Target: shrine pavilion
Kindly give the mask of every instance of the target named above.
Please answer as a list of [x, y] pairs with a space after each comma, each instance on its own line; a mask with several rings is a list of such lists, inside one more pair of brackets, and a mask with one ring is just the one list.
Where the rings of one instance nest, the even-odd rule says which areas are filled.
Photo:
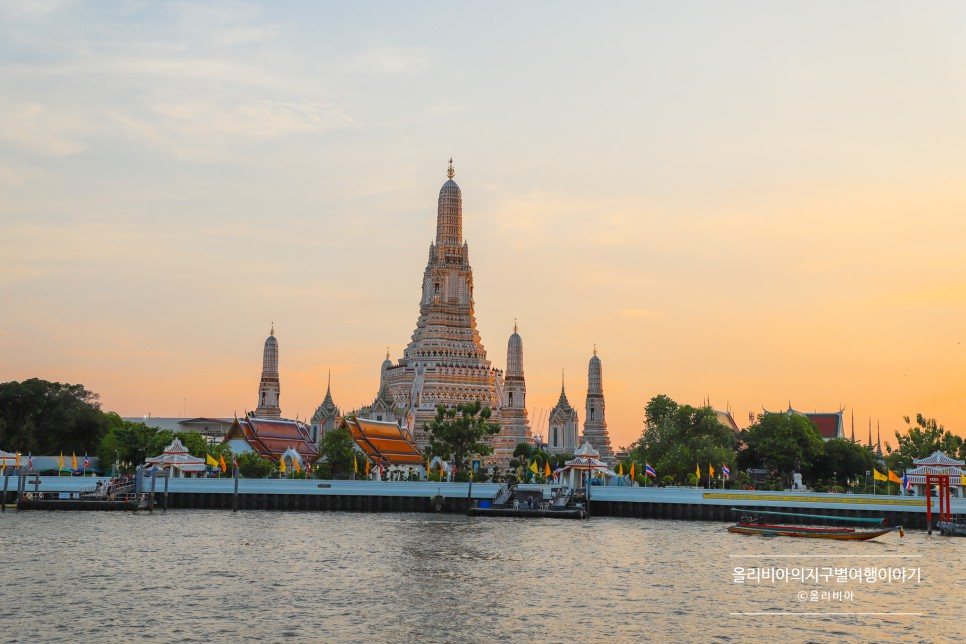
[[424, 458], [418, 446], [409, 431], [392, 422], [378, 421], [353, 417], [343, 419], [341, 427], [348, 429], [355, 443], [372, 464], [383, 468], [395, 466], [408, 466], [418, 468], [424, 466]]
[[144, 460], [146, 464], [158, 467], [167, 471], [169, 475], [175, 478], [192, 478], [205, 475], [206, 465], [205, 459], [192, 456], [177, 437], [165, 449], [161, 455]]
[[557, 471], [558, 480], [565, 481], [571, 490], [582, 488], [588, 484], [594, 478], [600, 475], [607, 477], [616, 477], [615, 473], [609, 469], [606, 463], [600, 459], [600, 454], [589, 442], [584, 442], [574, 454], [574, 458], [566, 462], [564, 467]]
[[914, 468], [905, 472], [916, 496], [927, 496], [926, 487], [926, 475], [939, 475], [948, 477], [951, 494], [959, 498], [964, 498], [963, 478], [966, 473], [964, 469], [965, 461], [953, 459], [941, 451], [938, 450], [924, 459], [913, 459]]
[[281, 418], [258, 417], [252, 411], [244, 417], [234, 421], [223, 442], [227, 443], [234, 454], [240, 454], [252, 451], [256, 452], [263, 458], [277, 462], [285, 455], [289, 455], [286, 464], [291, 465], [291, 454], [298, 454], [302, 467], [315, 462], [319, 457], [318, 447], [311, 437], [308, 426], [300, 421]]

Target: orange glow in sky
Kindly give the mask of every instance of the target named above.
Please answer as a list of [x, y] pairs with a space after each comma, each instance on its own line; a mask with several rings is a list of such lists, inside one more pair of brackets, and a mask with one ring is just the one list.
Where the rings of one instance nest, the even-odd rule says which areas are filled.
[[588, 362], [596, 343], [602, 361], [608, 425], [616, 447], [640, 436], [645, 402], [662, 392], [682, 403], [730, 406], [740, 426], [764, 408], [854, 413], [858, 439], [880, 424], [884, 443], [918, 411], [966, 435], [966, 217], [966, 110], [964, 6], [891, 3], [610, 6], [605, 13], [583, 5], [380, 5], [380, 9], [314, 4], [151, 5], [114, 12], [101, 4], [12, 3], [0, 6], [0, 357], [0, 381], [42, 378], [83, 384], [101, 395], [103, 407], [126, 416], [225, 416], [255, 408], [263, 342], [273, 321], [280, 346], [281, 406], [285, 415], [309, 418], [323, 398], [330, 369], [335, 402], [345, 411], [373, 401], [386, 348], [399, 359], [416, 323], [421, 275], [434, 234], [436, 197], [452, 155], [462, 194], [479, 329], [490, 360], [502, 369], [515, 318], [523, 339], [530, 419], [544, 418], [559, 396], [562, 368], [570, 401], [584, 415]]

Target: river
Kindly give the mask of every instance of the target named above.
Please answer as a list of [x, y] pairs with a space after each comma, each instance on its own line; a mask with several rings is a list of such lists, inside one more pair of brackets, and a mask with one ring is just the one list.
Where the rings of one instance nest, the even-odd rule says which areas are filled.
[[[193, 511], [156, 513], [10, 512], [0, 515], [0, 640], [13, 642], [146, 641], [226, 641], [555, 642], [580, 641], [637, 642], [851, 641], [886, 642], [944, 641], [964, 637], [963, 607], [966, 602], [965, 541], [913, 532], [866, 542], [839, 542], [732, 535], [719, 523], [599, 518], [584, 521], [468, 518], [459, 515]], [[868, 581], [884, 570], [889, 580]], [[837, 573], [863, 579], [836, 580]], [[737, 582], [735, 568], [748, 571]]]

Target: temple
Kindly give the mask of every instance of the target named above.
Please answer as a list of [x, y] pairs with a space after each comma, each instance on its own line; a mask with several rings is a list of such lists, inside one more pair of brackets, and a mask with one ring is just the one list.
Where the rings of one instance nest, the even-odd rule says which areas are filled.
[[504, 379], [504, 407], [499, 411], [503, 421], [502, 431], [491, 442], [495, 455], [502, 461], [509, 462], [518, 443], [533, 443], [533, 437], [529, 423], [526, 405], [526, 387], [523, 364], [523, 344], [515, 322], [514, 329], [508, 341], [507, 358], [507, 367]]
[[263, 418], [251, 412], [241, 419], [236, 418], [224, 440], [235, 455], [253, 451], [258, 453], [261, 457], [277, 462], [285, 455], [297, 454], [302, 466], [313, 463], [320, 457], [316, 442], [312, 440], [309, 428], [301, 421], [278, 418]]
[[[797, 415], [805, 417], [816, 425], [824, 441], [828, 441], [834, 438], [845, 438], [844, 425], [843, 419], [844, 407], [837, 412], [801, 412], [793, 409], [789, 403], [788, 409], [783, 412], [772, 412], [763, 408], [764, 414], [779, 413], [784, 413], [788, 415]], [[871, 425], [870, 427], [870, 444], [871, 442]]]
[[[489, 460], [502, 463], [509, 462], [513, 448], [508, 445], [521, 430], [519, 420], [509, 428], [503, 423], [502, 412], [509, 406], [504, 394], [503, 373], [491, 365], [478, 333], [474, 310], [472, 269], [469, 262], [469, 248], [462, 234], [462, 197], [460, 188], [453, 179], [455, 172], [451, 161], [438, 198], [436, 239], [429, 247], [427, 265], [422, 278], [419, 316], [410, 342], [397, 363], [383, 363], [380, 380], [380, 390], [367, 416], [373, 420], [394, 421], [409, 429], [419, 447], [425, 447], [429, 440], [423, 426], [435, 418], [437, 405], [451, 406], [478, 401], [492, 410], [491, 422], [501, 425], [501, 433], [493, 438], [492, 445], [495, 451]], [[522, 407], [523, 399], [514, 402]]]
[[949, 487], [953, 494], [959, 498], [966, 498], [966, 488], [963, 484], [966, 479], [966, 470], [963, 469], [966, 462], [952, 458], [938, 450], [926, 458], [913, 460], [914, 468], [905, 472], [916, 496], [926, 496], [926, 475], [937, 475], [946, 477], [949, 482]]
[[266, 418], [281, 418], [280, 399], [280, 387], [278, 367], [278, 343], [274, 333], [274, 325], [272, 325], [270, 335], [265, 342], [263, 352], [263, 365], [259, 388], [258, 405], [255, 412], [256, 416]]
[[574, 454], [577, 447], [579, 420], [577, 410], [571, 406], [565, 392], [563, 373], [561, 379], [561, 391], [559, 400], [549, 413], [549, 422], [547, 438], [547, 451], [551, 454]]
[[613, 460], [614, 454], [607, 429], [607, 425], [605, 417], [605, 404], [602, 383], [602, 366], [595, 346], [588, 370], [588, 385], [583, 433], [581, 439], [581, 443], [588, 443], [598, 448], [601, 459], [606, 462]]
[[333, 401], [331, 390], [331, 370], [329, 374], [326, 393], [322, 403], [318, 407], [315, 411], [310, 421], [310, 431], [312, 439], [315, 443], [319, 443], [324, 435], [338, 427], [341, 421], [341, 413], [339, 409]]
[[355, 417], [350, 417], [343, 420], [341, 426], [348, 429], [357, 446], [373, 464], [384, 467], [401, 466], [420, 468], [424, 467], [424, 457], [409, 432], [395, 423], [377, 421]]

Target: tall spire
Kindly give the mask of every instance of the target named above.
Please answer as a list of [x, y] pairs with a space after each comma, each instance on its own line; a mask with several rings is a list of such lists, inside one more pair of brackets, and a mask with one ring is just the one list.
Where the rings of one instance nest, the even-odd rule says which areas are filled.
[[613, 455], [605, 417], [605, 404], [602, 383], [602, 370], [601, 361], [597, 354], [597, 348], [594, 344], [594, 354], [590, 360], [588, 372], [588, 384], [585, 415], [582, 439], [582, 443], [588, 442], [598, 450], [603, 460], [608, 461], [612, 460]]
[[278, 341], [274, 334], [274, 323], [272, 323], [270, 334], [265, 341], [263, 351], [263, 365], [259, 388], [259, 396], [257, 408], [255, 414], [261, 417], [281, 417], [280, 402], [280, 386], [278, 366]]
[[462, 238], [462, 204], [460, 187], [451, 179], [455, 174], [451, 159], [447, 174], [448, 180], [444, 183], [440, 191], [438, 201], [436, 251], [441, 257], [462, 262], [461, 252]]
[[851, 413], [851, 442], [855, 444], [855, 437], [854, 416], [854, 408]]

